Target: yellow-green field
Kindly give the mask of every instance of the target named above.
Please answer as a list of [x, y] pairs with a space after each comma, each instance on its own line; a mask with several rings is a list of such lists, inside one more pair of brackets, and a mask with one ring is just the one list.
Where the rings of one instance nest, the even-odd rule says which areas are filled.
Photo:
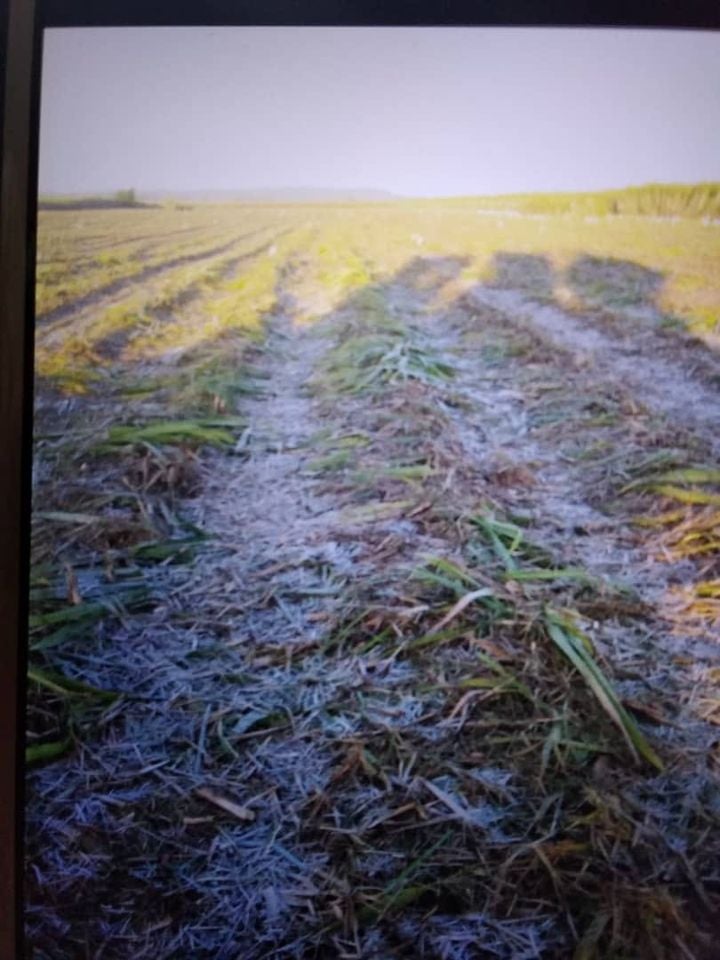
[[[668, 220], [635, 216], [525, 215], [489, 212], [472, 203], [430, 201], [350, 206], [203, 206], [97, 211], [44, 211], [40, 213], [37, 298], [39, 375], [78, 389], [104, 365], [102, 344], [112, 334], [124, 333], [134, 345], [128, 357], [159, 350], [167, 343], [179, 348], [216, 335], [219, 330], [252, 327], [263, 306], [259, 291], [273, 289], [274, 276], [287, 256], [297, 252], [307, 264], [302, 282], [311, 287], [319, 316], [350, 290], [390, 275], [416, 253], [467, 258], [459, 279], [493, 281], [505, 254], [523, 254], [538, 258], [534, 271], [520, 271], [514, 282], [523, 289], [575, 309], [606, 305], [613, 309], [652, 307], [664, 318], [717, 346], [720, 314], [720, 223], [699, 218]], [[155, 316], [186, 298], [193, 302], [171, 325], [154, 322]], [[79, 299], [88, 309], [71, 311]], [[607, 259], [615, 269], [602, 269]]]

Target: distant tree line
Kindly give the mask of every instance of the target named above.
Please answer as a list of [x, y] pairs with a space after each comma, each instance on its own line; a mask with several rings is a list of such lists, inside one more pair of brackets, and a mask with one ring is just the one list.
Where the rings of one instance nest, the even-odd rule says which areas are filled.
[[485, 209], [515, 210], [520, 213], [553, 215], [566, 213], [601, 216], [624, 215], [703, 218], [720, 218], [720, 183], [686, 184], [650, 184], [645, 186], [596, 192], [519, 194], [472, 198]]
[[40, 197], [38, 201], [38, 210], [62, 210], [105, 209], [135, 207], [139, 208], [156, 207], [159, 204], [151, 204], [140, 201], [134, 188], [116, 190], [112, 195], [102, 196], [70, 196]]
[[114, 195], [114, 200], [123, 205], [134, 205], [137, 203], [136, 192], [134, 188], [122, 189], [117, 191]]

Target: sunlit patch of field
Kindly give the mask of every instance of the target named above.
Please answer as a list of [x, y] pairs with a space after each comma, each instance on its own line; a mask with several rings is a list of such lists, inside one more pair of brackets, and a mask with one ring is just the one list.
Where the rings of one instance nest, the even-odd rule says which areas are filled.
[[659, 219], [635, 216], [583, 216], [578, 214], [521, 216], [484, 213], [468, 204], [444, 212], [435, 224], [428, 210], [424, 231], [418, 224], [418, 232], [425, 235], [428, 250], [451, 249], [453, 253], [468, 254], [473, 258], [473, 267], [486, 282], [502, 280], [502, 254], [527, 255], [536, 258], [534, 271], [521, 261], [515, 285], [532, 295], [559, 300], [562, 304], [580, 307], [604, 306], [622, 312], [625, 307], [652, 306], [670, 325], [673, 321], [697, 335], [717, 340], [720, 311], [720, 222], [695, 219]]
[[312, 212], [321, 231], [314, 253], [326, 269], [318, 264], [317, 279], [340, 293], [368, 272], [376, 277], [389, 276], [414, 254], [467, 257], [458, 281], [503, 282], [503, 260], [510, 256], [536, 258], [532, 261], [520, 259], [513, 285], [529, 294], [579, 309], [605, 308], [626, 314], [626, 322], [631, 325], [637, 308], [650, 308], [664, 327], [685, 329], [710, 343], [717, 343], [720, 314], [720, 224], [717, 220], [654, 218], [636, 216], [544, 215], [527, 216], [481, 210], [470, 201], [449, 204], [438, 200], [347, 209], [317, 208]]
[[170, 208], [101, 211], [41, 211], [38, 238], [36, 312], [40, 319], [58, 309], [118, 281], [131, 280], [149, 269], [186, 256], [201, 256], [236, 238], [241, 228], [252, 229], [251, 218], [244, 218], [242, 224], [235, 218], [229, 218], [223, 208], [202, 210], [199, 215], [193, 210], [180, 212]]
[[[484, 211], [469, 200], [463, 203], [434, 201], [345, 206], [299, 205], [295, 207], [195, 206], [188, 210], [175, 208], [99, 211], [43, 211], [40, 216], [37, 309], [41, 329], [44, 316], [88, 298], [94, 331], [84, 337], [88, 346], [123, 324], [123, 315], [152, 311], [182, 295], [182, 288], [224, 269], [221, 263], [264, 241], [270, 246], [274, 235], [307, 223], [306, 246], [297, 252], [306, 262], [303, 282], [297, 281], [309, 317], [325, 312], [352, 290], [396, 271], [415, 254], [466, 257], [459, 282], [486, 281], [512, 285], [532, 296], [556, 300], [566, 307], [615, 310], [631, 325], [638, 308], [650, 308], [663, 326], [684, 328], [709, 341], [716, 341], [720, 308], [720, 226], [716, 221], [651, 219], [636, 216], [514, 215]], [[94, 314], [92, 298], [120, 283], [128, 302], [113, 305], [109, 313]], [[68, 338], [80, 332], [69, 324]], [[81, 353], [81, 344], [75, 341], [74, 353]]]
[[[36, 372], [40, 378], [72, 392], [81, 392], [119, 357], [134, 336], [141, 336], [146, 346], [167, 338], [167, 333], [159, 334], [158, 327], [170, 329], [173, 346], [178, 347], [176, 315], [190, 302], [197, 304], [241, 286], [268, 254], [275, 239], [288, 229], [275, 212], [233, 219], [232, 226], [212, 208], [206, 208], [194, 239], [184, 241], [180, 247], [166, 248], [161, 231], [151, 246], [152, 256], [146, 261], [132, 261], [132, 268], [125, 262], [114, 279], [105, 272], [97, 270], [82, 276], [82, 290], [57, 318], [38, 318]], [[156, 214], [156, 230], [165, 231], [180, 214], [172, 210], [142, 211], [143, 215]], [[72, 242], [69, 242], [66, 268], [73, 277]], [[103, 223], [109, 213], [92, 213], [101, 220], [96, 229], [110, 229]], [[116, 232], [124, 227], [121, 222], [114, 225]], [[58, 215], [75, 218], [75, 212]], [[112, 211], [117, 217], [126, 211]]]

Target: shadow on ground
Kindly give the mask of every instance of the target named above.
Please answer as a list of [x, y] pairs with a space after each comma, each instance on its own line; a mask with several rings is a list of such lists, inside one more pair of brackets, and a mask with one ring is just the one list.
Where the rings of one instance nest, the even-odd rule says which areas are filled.
[[574, 294], [583, 301], [593, 305], [599, 303], [608, 307], [648, 307], [659, 310], [658, 301], [664, 285], [665, 279], [663, 274], [630, 261], [613, 258], [603, 258], [587, 255], [582, 255], [575, 259], [565, 274], [565, 281]]
[[462, 270], [470, 265], [473, 259], [468, 256], [440, 256], [428, 257], [416, 256], [411, 259], [403, 266], [386, 282], [380, 286], [399, 285], [419, 294], [430, 294], [439, 293], [441, 288], [459, 275]]
[[629, 260], [585, 254], [579, 254], [565, 270], [556, 270], [546, 255], [503, 252], [494, 253], [491, 263], [492, 277], [488, 286], [513, 290], [539, 302], [556, 304], [562, 308], [581, 313], [602, 310], [608, 323], [615, 321], [620, 328], [625, 328], [629, 322], [657, 329], [687, 333], [702, 347], [712, 349], [712, 345], [704, 335], [688, 326], [688, 322], [666, 311], [660, 302], [666, 283], [666, 275]]
[[602, 258], [585, 254], [578, 256], [565, 271], [557, 271], [546, 255], [496, 252], [492, 260], [493, 279], [489, 285], [518, 290], [536, 299], [555, 299], [557, 285], [565, 285], [582, 305], [589, 307], [646, 307], [659, 310], [658, 302], [665, 280], [664, 275], [633, 262], [614, 258]]
[[549, 258], [543, 255], [537, 255], [502, 252], [494, 253], [492, 263], [493, 275], [492, 286], [516, 289], [536, 298], [552, 298], [555, 284], [555, 273]]

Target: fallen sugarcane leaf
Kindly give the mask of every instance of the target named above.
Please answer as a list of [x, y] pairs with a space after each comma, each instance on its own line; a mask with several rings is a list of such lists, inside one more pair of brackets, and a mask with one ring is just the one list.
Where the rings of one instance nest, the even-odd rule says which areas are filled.
[[660, 771], [664, 769], [662, 762], [650, 745], [631, 716], [627, 713], [610, 683], [600, 670], [588, 649], [589, 640], [555, 611], [548, 607], [545, 612], [545, 620], [548, 634], [558, 648], [577, 669], [581, 674], [605, 711], [621, 732], [635, 760], [640, 755]]
[[221, 418], [207, 418], [195, 420], [158, 421], [140, 425], [116, 425], [109, 428], [106, 440], [97, 447], [98, 452], [110, 452], [116, 447], [153, 442], [167, 444], [193, 443], [198, 445], [207, 444], [213, 446], [234, 446], [235, 439], [231, 429], [245, 426], [245, 422], [239, 417], [225, 417]]
[[662, 473], [651, 478], [635, 480], [618, 491], [622, 494], [633, 489], [645, 489], [652, 488], [659, 484], [670, 483], [698, 483], [702, 484], [713, 483], [720, 483], [720, 470], [713, 468], [680, 468]]
[[61, 741], [53, 741], [40, 744], [34, 744], [25, 748], [25, 762], [27, 765], [57, 758], [64, 754], [72, 746], [72, 739], [69, 737]]
[[714, 505], [720, 505], [720, 494], [711, 493], [701, 490], [692, 489], [688, 490], [668, 484], [658, 484], [651, 487], [652, 491], [665, 497], [689, 504]]
[[656, 724], [663, 725], [673, 725], [663, 713], [660, 709], [649, 704], [645, 704], [633, 699], [626, 698], [622, 698], [621, 702], [628, 710], [637, 715]]
[[520, 570], [515, 569], [509, 570], [504, 575], [507, 580], [522, 581], [544, 580], [549, 581], [563, 579], [573, 580], [591, 584], [600, 583], [599, 579], [589, 574], [585, 569], [568, 567], [557, 569], [543, 569], [539, 568]]
[[77, 696], [90, 696], [102, 700], [113, 701], [122, 695], [118, 692], [100, 689], [66, 677], [61, 674], [43, 670], [33, 667], [28, 667], [27, 674], [28, 679], [40, 686], [66, 697]]
[[484, 587], [466, 594], [457, 601], [446, 615], [442, 617], [438, 623], [427, 632], [426, 636], [432, 636], [440, 631], [449, 623], [454, 619], [473, 602], [483, 597], [494, 596], [493, 591], [486, 587]]
[[200, 787], [195, 790], [195, 794], [240, 820], [246, 822], [251, 822], [255, 820], [255, 813], [246, 807], [242, 806], [215, 792], [208, 788]]
[[439, 646], [453, 641], [460, 638], [471, 639], [472, 634], [466, 626], [460, 626], [451, 629], [439, 631], [433, 634], [424, 634], [408, 643], [407, 650], [416, 650], [431, 646]]
[[413, 579], [429, 582], [445, 587], [455, 593], [461, 598], [468, 592], [462, 588], [470, 586], [476, 589], [481, 589], [479, 580], [458, 564], [444, 557], [428, 555], [424, 559], [423, 565], [414, 570], [412, 574]]
[[386, 501], [365, 504], [355, 507], [351, 506], [346, 508], [342, 511], [342, 520], [348, 524], [359, 524], [376, 522], [390, 519], [404, 512], [413, 505], [413, 501], [404, 500]]
[[652, 527], [663, 526], [671, 524], [681, 520], [686, 516], [686, 512], [681, 508], [652, 516], [635, 518], [632, 522], [634, 526], [647, 527]]
[[421, 783], [444, 805], [460, 820], [470, 826], [478, 826], [477, 820], [473, 817], [472, 811], [468, 809], [457, 799], [427, 779], [421, 778]]
[[79, 513], [75, 513], [60, 511], [35, 511], [33, 515], [34, 519], [42, 519], [51, 522], [69, 524], [88, 524], [101, 522], [105, 519], [102, 515], [98, 515]]

